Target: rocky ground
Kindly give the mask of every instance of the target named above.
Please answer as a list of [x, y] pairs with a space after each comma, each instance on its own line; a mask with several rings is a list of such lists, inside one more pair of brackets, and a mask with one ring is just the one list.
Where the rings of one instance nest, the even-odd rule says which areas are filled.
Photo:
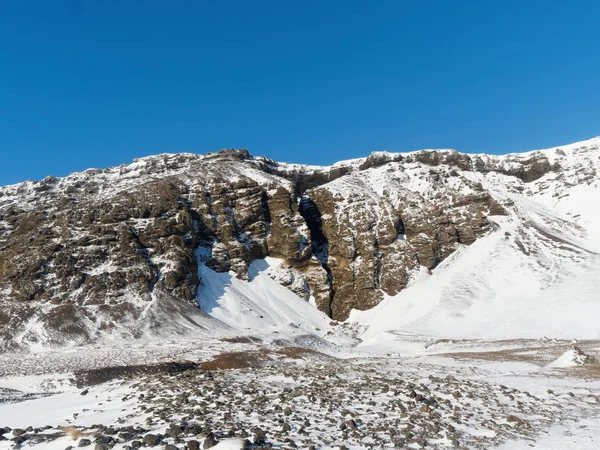
[[[595, 414], [600, 403], [598, 383], [565, 382], [573, 373], [533, 370], [504, 374], [481, 363], [467, 353], [457, 364], [457, 356], [466, 349], [465, 341], [449, 349], [447, 343], [441, 343], [442, 351], [425, 357], [371, 356], [338, 357], [325, 355], [306, 348], [268, 344], [243, 338], [222, 344], [222, 352], [202, 361], [180, 359], [176, 362], [168, 361], [166, 351], [163, 362], [87, 369], [83, 367], [46, 386], [45, 392], [23, 392], [28, 398], [15, 398], [16, 389], [1, 392], [0, 417], [8, 426], [0, 429], [0, 448], [63, 448], [92, 446], [96, 449], [154, 447], [169, 450], [207, 448], [339, 448], [358, 449], [383, 448], [486, 448], [517, 441], [535, 442], [537, 438], [560, 423]], [[535, 354], [535, 346], [523, 345], [520, 354]], [[33, 412], [37, 408], [51, 408], [39, 417]], [[489, 355], [489, 349], [475, 349], [474, 354]], [[549, 358], [548, 344], [537, 346]], [[23, 416], [23, 411], [32, 411], [30, 419]], [[509, 358], [498, 363], [515, 363]], [[21, 402], [2, 406], [5, 401]], [[189, 352], [186, 356], [194, 358], [197, 353]], [[64, 408], [55, 406], [63, 400]]]

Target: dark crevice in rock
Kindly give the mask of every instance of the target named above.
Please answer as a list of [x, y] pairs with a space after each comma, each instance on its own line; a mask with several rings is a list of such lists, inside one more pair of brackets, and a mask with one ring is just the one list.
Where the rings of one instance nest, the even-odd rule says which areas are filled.
[[375, 237], [374, 243], [375, 253], [374, 251], [375, 263], [375, 289], [381, 289], [382, 262], [382, 254], [379, 245], [379, 241], [377, 237]]
[[397, 236], [400, 237], [406, 234], [405, 231], [405, 226], [404, 222], [401, 217], [398, 217], [398, 222], [396, 226], [396, 228]]
[[212, 199], [211, 195], [210, 194], [207, 189], [206, 193], [206, 203], [209, 209], [209, 212], [212, 219], [212, 229], [215, 234], [218, 228], [218, 216], [213, 206]]
[[294, 207], [295, 205], [294, 198], [291, 194], [288, 199], [288, 212], [292, 217], [295, 213], [295, 209]]
[[320, 211], [317, 205], [308, 197], [302, 197], [299, 210], [306, 223], [311, 235], [312, 251], [327, 274], [327, 279], [329, 287], [329, 305], [325, 313], [332, 318], [332, 305], [335, 293], [333, 285], [333, 274], [328, 266], [329, 252], [329, 243], [323, 231], [322, 219]]
[[314, 201], [307, 197], [302, 197], [300, 204], [300, 213], [306, 222], [311, 234], [311, 239], [315, 256], [319, 257], [317, 251], [324, 245], [328, 245], [328, 241], [323, 231], [321, 214], [318, 207], [314, 202]]
[[267, 192], [263, 190], [261, 194], [261, 204], [262, 212], [264, 219], [266, 231], [265, 232], [266, 237], [270, 236], [271, 224], [271, 213], [269, 207], [268, 200], [268, 196]]
[[298, 189], [299, 196], [302, 196], [308, 190], [325, 184], [333, 180], [329, 173], [317, 173], [313, 174], [300, 174], [293, 176], [283, 176], [294, 181]]

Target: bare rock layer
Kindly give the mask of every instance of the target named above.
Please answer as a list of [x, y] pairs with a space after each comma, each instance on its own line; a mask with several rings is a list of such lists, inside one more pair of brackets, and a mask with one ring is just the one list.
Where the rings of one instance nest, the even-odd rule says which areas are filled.
[[562, 168], [541, 152], [515, 157], [472, 156], [452, 151], [423, 151], [406, 154], [374, 153], [366, 158], [325, 167], [284, 164], [251, 155], [245, 150], [227, 150], [203, 156], [191, 154], [161, 155], [136, 160], [133, 164], [101, 170], [92, 169], [63, 178], [53, 177], [0, 188], [0, 318], [2, 347], [15, 346], [28, 341], [27, 330], [33, 327], [48, 328], [49, 343], [60, 343], [62, 335], [76, 341], [87, 341], [106, 331], [135, 336], [141, 329], [161, 327], [148, 311], [160, 305], [166, 311], [176, 309], [196, 324], [207, 318], [197, 306], [199, 253], [208, 267], [218, 272], [233, 271], [238, 278], [248, 279], [250, 262], [268, 256], [284, 259], [275, 279], [337, 321], [346, 319], [352, 309], [366, 310], [378, 304], [385, 294], [394, 295], [404, 289], [418, 267], [433, 269], [462, 245], [469, 245], [492, 230], [490, 216], [506, 214], [506, 207], [467, 174], [475, 172], [494, 172], [513, 179], [522, 186]]

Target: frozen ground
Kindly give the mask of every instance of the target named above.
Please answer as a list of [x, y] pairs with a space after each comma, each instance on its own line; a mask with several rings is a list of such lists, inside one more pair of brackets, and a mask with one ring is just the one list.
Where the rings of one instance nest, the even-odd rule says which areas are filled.
[[[267, 442], [278, 448], [447, 448], [597, 448], [596, 436], [600, 430], [600, 368], [594, 360], [581, 365], [569, 341], [548, 339], [491, 341], [487, 340], [433, 340], [427, 336], [393, 333], [384, 347], [360, 347], [344, 344], [328, 346], [326, 354], [305, 347], [320, 339], [303, 335], [282, 337], [278, 333], [220, 340], [186, 340], [157, 343], [144, 342], [137, 345], [84, 347], [65, 352], [46, 352], [2, 356], [0, 390], [0, 426], [12, 428], [0, 442], [0, 450], [18, 447], [57, 450], [90, 442], [95, 449], [104, 449], [103, 444], [119, 449], [142, 442], [148, 434], [157, 436], [161, 448], [168, 444], [193, 449], [195, 441], [221, 442], [217, 448], [242, 448], [243, 442]], [[600, 341], [579, 341], [576, 347], [589, 356], [597, 354]], [[336, 334], [347, 333], [347, 343], [359, 332], [356, 326], [338, 326]]]

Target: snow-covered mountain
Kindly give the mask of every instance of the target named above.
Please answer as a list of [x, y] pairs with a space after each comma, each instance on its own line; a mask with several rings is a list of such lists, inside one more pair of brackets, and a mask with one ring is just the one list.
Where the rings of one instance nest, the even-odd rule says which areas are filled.
[[480, 185], [505, 207], [508, 215], [491, 217], [495, 231], [467, 247], [462, 247], [439, 265], [430, 277], [422, 270], [408, 289], [384, 301], [370, 312], [352, 314], [351, 318], [369, 326], [365, 340], [380, 339], [382, 332], [395, 330], [439, 337], [508, 338], [549, 336], [567, 338], [578, 336], [593, 338], [600, 336], [600, 324], [596, 319], [600, 313], [600, 276], [598, 269], [600, 262], [600, 195], [598, 169], [600, 165], [600, 138], [539, 152], [499, 157], [480, 156], [485, 162], [494, 161], [508, 167], [518, 167], [520, 161], [542, 154], [554, 169], [527, 183], [513, 176], [496, 172], [462, 171], [461, 175]]
[[584, 142], [547, 150], [500, 156], [463, 154], [453, 150], [423, 150], [406, 154], [382, 152], [325, 167], [281, 163], [240, 150], [226, 150], [206, 155], [168, 154], [142, 158], [128, 165], [0, 187], [0, 338], [2, 348], [57, 345], [127, 337], [225, 333], [246, 330], [282, 330], [325, 335], [331, 319], [359, 322], [364, 343], [382, 339], [382, 333], [408, 332], [444, 337], [512, 337], [552, 335], [598, 337], [600, 328], [592, 319], [600, 312], [598, 263], [600, 247], [599, 179], [600, 137]]

